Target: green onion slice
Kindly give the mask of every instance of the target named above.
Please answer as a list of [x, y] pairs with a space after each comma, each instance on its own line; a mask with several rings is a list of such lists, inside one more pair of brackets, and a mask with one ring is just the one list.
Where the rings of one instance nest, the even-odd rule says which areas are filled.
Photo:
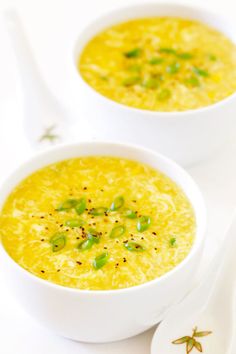
[[192, 59], [193, 57], [194, 56], [190, 53], [184, 52], [183, 53], [179, 53], [177, 54], [178, 58], [185, 60]]
[[75, 205], [75, 209], [78, 215], [80, 215], [85, 211], [86, 207], [86, 199], [84, 198], [80, 198], [77, 202], [76, 207]]
[[61, 250], [65, 247], [66, 243], [66, 235], [62, 233], [57, 233], [50, 239], [50, 243], [52, 244], [52, 250], [53, 252], [57, 252]]
[[143, 246], [135, 242], [126, 242], [124, 245], [124, 247], [128, 250], [132, 252], [142, 252], [146, 249]]
[[91, 249], [92, 245], [93, 247], [94, 242], [95, 241], [91, 239], [87, 239], [79, 243], [78, 248], [79, 250], [83, 251]]
[[151, 218], [148, 216], [142, 216], [138, 219], [137, 224], [137, 229], [139, 232], [143, 232], [148, 229], [151, 223]]
[[135, 48], [131, 50], [124, 53], [124, 56], [127, 58], [136, 58], [140, 56], [141, 54], [141, 49], [139, 48]]
[[98, 216], [103, 215], [107, 212], [108, 209], [104, 207], [98, 207], [96, 208], [92, 208], [89, 213], [94, 216]]
[[159, 93], [157, 97], [158, 100], [160, 101], [164, 101], [168, 100], [171, 96], [171, 92], [170, 90], [166, 88], [167, 89], [162, 89]]
[[159, 49], [159, 52], [162, 53], [168, 54], [172, 54], [176, 55], [176, 50], [172, 48], [164, 47], [163, 47]]
[[176, 237], [175, 239], [174, 237], [170, 239], [169, 243], [171, 247], [175, 247], [176, 245]]
[[209, 73], [207, 71], [197, 67], [193, 67], [193, 69], [192, 69], [194, 73], [200, 76], [204, 77], [208, 77], [209, 75]]
[[76, 199], [67, 199], [69, 200], [65, 200], [63, 203], [62, 202], [56, 210], [57, 211], [65, 211], [69, 210], [77, 206], [78, 200]]
[[160, 79], [155, 77], [151, 77], [147, 79], [143, 82], [142, 86], [144, 86], [146, 88], [151, 89], [155, 89], [159, 87], [160, 83]]
[[119, 225], [115, 227], [111, 230], [109, 237], [112, 238], [117, 238], [121, 236], [125, 233], [126, 229], [124, 225]]
[[130, 86], [136, 85], [136, 84], [140, 83], [141, 79], [139, 76], [131, 76], [133, 77], [129, 77], [123, 80], [123, 86], [129, 87]]
[[79, 227], [85, 224], [85, 221], [84, 221], [80, 219], [69, 219], [71, 220], [67, 220], [65, 223], [65, 226], [72, 227], [72, 228], [77, 227]]
[[185, 84], [193, 87], [198, 87], [200, 86], [200, 82], [198, 78], [196, 76], [192, 75], [191, 77], [187, 78], [184, 82]]
[[108, 262], [109, 258], [109, 256], [107, 252], [106, 252], [104, 253], [103, 253], [98, 256], [94, 259], [93, 263], [92, 263], [94, 268], [97, 270], [101, 268]]
[[110, 211], [115, 211], [119, 209], [123, 206], [125, 201], [123, 196], [119, 196], [115, 198], [110, 207]]
[[161, 64], [164, 60], [164, 58], [156, 57], [154, 57], [149, 60], [149, 64], [154, 65]]
[[125, 209], [124, 214], [124, 216], [130, 219], [136, 219], [137, 217], [137, 216], [136, 212], [130, 209]]
[[99, 243], [100, 239], [100, 237], [99, 232], [98, 232], [95, 230], [91, 228], [88, 231], [88, 236], [87, 234], [88, 239], [93, 241], [95, 243]]
[[178, 72], [180, 68], [180, 64], [177, 62], [173, 63], [171, 65], [167, 66], [166, 71], [170, 74], [174, 74]]

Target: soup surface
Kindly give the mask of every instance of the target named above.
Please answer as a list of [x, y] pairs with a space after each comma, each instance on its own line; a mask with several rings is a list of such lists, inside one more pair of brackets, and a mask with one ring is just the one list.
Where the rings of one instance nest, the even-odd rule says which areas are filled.
[[78, 61], [78, 68], [85, 81], [97, 91], [103, 95], [122, 104], [142, 109], [157, 111], [181, 111], [208, 106], [225, 98], [236, 91], [236, 46], [221, 33], [200, 22], [170, 17], [157, 17], [155, 18], [138, 19], [116, 25], [95, 36], [85, 47]]
[[50, 165], [36, 172], [21, 182], [9, 196], [3, 208], [0, 218], [0, 232], [5, 249], [14, 260], [25, 269], [39, 277], [64, 286], [88, 290], [93, 289], [99, 290], [125, 288], [140, 284], [161, 276], [179, 264], [189, 253], [195, 238], [195, 216], [189, 201], [183, 192], [171, 179], [147, 165], [125, 159], [124, 158], [102, 157], [86, 157], [67, 160]]

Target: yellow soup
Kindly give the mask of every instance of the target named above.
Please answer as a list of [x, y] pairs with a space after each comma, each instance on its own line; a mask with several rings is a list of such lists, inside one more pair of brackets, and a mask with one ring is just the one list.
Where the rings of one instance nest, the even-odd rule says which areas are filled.
[[64, 286], [82, 289], [116, 289], [134, 286], [161, 276], [179, 264], [189, 253], [195, 238], [195, 218], [192, 206], [182, 190], [170, 179], [160, 172], [144, 164], [120, 158], [106, 157], [85, 157], [67, 160], [50, 165], [34, 173], [19, 184], [9, 196], [3, 208], [0, 218], [0, 232], [3, 244], [10, 256], [22, 267], [39, 277]]
[[85, 81], [101, 94], [122, 104], [142, 109], [157, 111], [181, 111], [198, 108], [210, 105], [223, 99], [235, 92], [236, 88], [236, 46], [221, 33], [200, 22], [170, 17], [158, 17], [154, 18], [138, 19], [116, 25], [95, 36], [85, 47], [78, 61], [78, 68]]

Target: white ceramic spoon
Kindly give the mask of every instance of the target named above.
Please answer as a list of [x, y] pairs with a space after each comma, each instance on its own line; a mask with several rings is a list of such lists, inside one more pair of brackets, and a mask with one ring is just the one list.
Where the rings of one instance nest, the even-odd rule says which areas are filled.
[[66, 111], [48, 89], [40, 74], [29, 44], [25, 35], [23, 27], [19, 17], [15, 10], [9, 10], [4, 13], [4, 18], [16, 56], [18, 66], [21, 79], [24, 96], [24, 105], [25, 131], [26, 135], [33, 147], [37, 147], [46, 145], [57, 142], [63, 142], [67, 140], [71, 137], [70, 126], [69, 122], [70, 112]]
[[[236, 216], [234, 215], [233, 221], [227, 232], [224, 240], [212, 262], [209, 270], [200, 285], [178, 305], [171, 309], [164, 320], [159, 326], [153, 338], [151, 349], [151, 354], [177, 354], [198, 353], [202, 351], [207, 354], [236, 354], [236, 349], [233, 334], [235, 330], [233, 322], [235, 286], [236, 275], [235, 271], [236, 267]], [[192, 336], [194, 327], [197, 327], [196, 332], [212, 332], [211, 334], [201, 333], [193, 339], [199, 342], [193, 346], [194, 341], [184, 337]], [[171, 342], [178, 340], [182, 343], [176, 344]], [[189, 343], [187, 351], [187, 342]]]

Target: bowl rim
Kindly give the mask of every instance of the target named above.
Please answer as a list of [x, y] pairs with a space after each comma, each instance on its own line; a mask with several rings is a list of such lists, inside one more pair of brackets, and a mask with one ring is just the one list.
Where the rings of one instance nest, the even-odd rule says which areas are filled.
[[[27, 270], [20, 265], [9, 255], [2, 242], [0, 242], [0, 252], [13, 267], [27, 277], [41, 284], [58, 290], [81, 294], [97, 295], [122, 294], [128, 292], [132, 292], [140, 290], [156, 284], [160, 284], [172, 277], [189, 263], [191, 259], [199, 250], [203, 246], [206, 232], [207, 216], [207, 212], [205, 202], [200, 189], [195, 181], [188, 172], [174, 161], [160, 153], [145, 147], [139, 145], [120, 142], [104, 141], [89, 142], [83, 141], [84, 142], [79, 142], [59, 144], [53, 147], [47, 148], [43, 151], [40, 151], [35, 154], [22, 163], [9, 175], [5, 179], [0, 188], [0, 194], [2, 194], [6, 186], [8, 190], [8, 192], [0, 202], [0, 213], [11, 191], [25, 178], [35, 171], [54, 163], [75, 157], [70, 157], [59, 159], [51, 156], [51, 162], [44, 163], [40, 163], [40, 167], [35, 168], [29, 173], [25, 173], [23, 170], [51, 154], [52, 156], [61, 151], [68, 149], [75, 149], [93, 145], [102, 146], [114, 146], [135, 151], [139, 153], [145, 154], [146, 157], [151, 156], [170, 168], [171, 170], [181, 174], [181, 178], [188, 180], [191, 185], [191, 189], [195, 190], [196, 193], [199, 200], [199, 207], [195, 209], [190, 199], [190, 202], [196, 214], [196, 211], [201, 209], [201, 213], [200, 228], [197, 224], [196, 231], [196, 237], [191, 249], [187, 256], [176, 266], [172, 269], [158, 278], [153, 279], [144, 283], [129, 287], [119, 289], [95, 290], [82, 289], [69, 287], [52, 282], [46, 279], [41, 278]], [[10, 188], [6, 185], [16, 178], [18, 181], [13, 183], [14, 186]], [[93, 156], [114, 156], [108, 153], [107, 155], [97, 153]], [[85, 156], [91, 156], [93, 155], [80, 154], [78, 151], [78, 157]], [[189, 193], [186, 193], [182, 186], [180, 187], [189, 199]], [[16, 177], [23, 172], [24, 177], [18, 178]], [[137, 157], [134, 161], [145, 163], [143, 162]], [[120, 158], [127, 158], [121, 152]], [[172, 177], [168, 177], [172, 179], [178, 186], [178, 183]], [[168, 176], [168, 174], [160, 169], [161, 172]]]
[[[105, 20], [109, 17], [114, 16], [120, 12], [123, 11], [123, 12], [138, 8], [147, 8], [152, 6], [167, 8], [172, 9], [173, 7], [194, 12], [207, 16], [208, 18], [213, 17], [221, 23], [228, 23], [230, 20], [230, 26], [235, 28], [236, 32], [236, 27], [232, 21], [224, 16], [215, 11], [207, 9], [202, 6], [185, 4], [178, 1], [174, 2], [165, 2], [162, 0], [159, 2], [155, 2], [151, 1], [146, 3], [140, 2], [128, 5], [119, 6], [109, 11], [106, 11], [89, 22], [80, 32], [73, 45], [72, 52], [72, 68], [73, 76], [76, 75], [82, 85], [91, 93], [101, 99], [104, 103], [127, 112], [130, 113], [143, 114], [147, 117], [164, 118], [163, 119], [189, 116], [189, 118], [209, 111], [215, 109], [224, 107], [229, 102], [236, 98], [236, 91], [221, 100], [209, 105], [197, 108], [180, 111], [154, 111], [147, 109], [143, 109], [126, 105], [111, 99], [97, 91], [85, 81], [78, 67], [78, 61], [85, 46], [89, 40], [87, 40], [85, 44], [79, 46], [79, 42], [82, 41], [83, 36], [95, 26]], [[222, 33], [236, 45], [236, 39], [234, 42], [225, 32], [227, 31], [219, 30], [216, 26], [208, 25]], [[101, 31], [101, 28], [99, 31], [95, 31], [93, 35], [90, 39]], [[118, 23], [122, 23], [122, 21], [114, 21], [113, 25]], [[183, 18], [187, 18], [191, 19], [191, 17], [186, 16]], [[112, 25], [104, 26], [105, 29]], [[199, 20], [200, 23], [205, 21]], [[142, 18], [138, 16], [134, 18]]]

